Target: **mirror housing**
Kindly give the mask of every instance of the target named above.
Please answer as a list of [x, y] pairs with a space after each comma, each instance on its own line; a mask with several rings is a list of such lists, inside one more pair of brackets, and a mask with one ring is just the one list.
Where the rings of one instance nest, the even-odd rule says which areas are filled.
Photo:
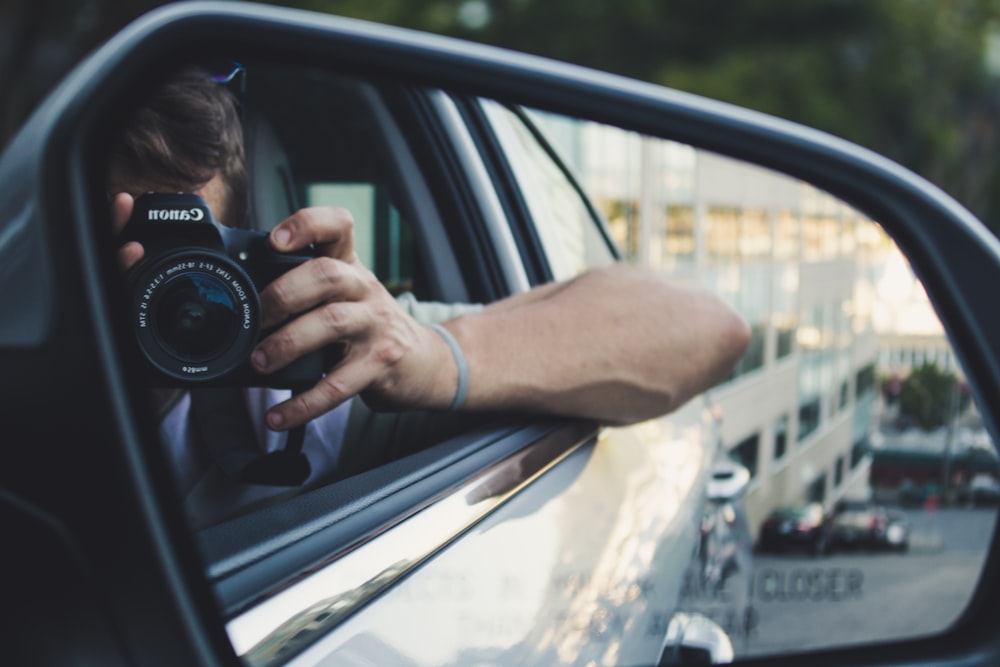
[[734, 654], [732, 643], [722, 627], [703, 614], [695, 613], [677, 612], [670, 620], [662, 649], [658, 667], [671, 667], [687, 665], [726, 664], [733, 662]]
[[[1000, 314], [990, 289], [968, 289], [970, 285], [1000, 285], [1000, 243], [981, 223], [937, 187], [878, 155], [820, 132], [732, 106], [603, 73], [494, 48], [328, 16], [251, 4], [194, 2], [165, 7], [137, 21], [90, 57], [49, 97], [0, 158], [0, 267], [0, 312], [18, 314], [0, 319], [0, 393], [11, 458], [2, 477], [5, 507], [51, 537], [78, 564], [100, 564], [96, 571], [71, 572], [101, 594], [74, 601], [71, 588], [45, 590], [46, 602], [70, 616], [91, 616], [89, 604], [100, 597], [128, 645], [143, 648], [174, 664], [209, 664], [232, 653], [202, 573], [200, 562], [179, 511], [169, 502], [171, 484], [143, 443], [156, 438], [147, 406], [136, 400], [131, 375], [123, 364], [113, 296], [116, 273], [110, 231], [103, 223], [106, 201], [100, 180], [100, 153], [119, 120], [177, 59], [239, 52], [294, 63], [318, 64], [350, 73], [441, 87], [591, 119], [680, 142], [780, 171], [822, 188], [882, 224], [906, 254], [939, 313], [982, 407], [1000, 405]], [[944, 643], [907, 642], [877, 656], [923, 664], [965, 651], [988, 663], [998, 650], [992, 627], [976, 616], [996, 590], [996, 539], [979, 591], [965, 618]], [[153, 601], [165, 612], [156, 618], [130, 612]], [[997, 414], [986, 409], [983, 420], [997, 442]], [[863, 663], [865, 656], [844, 654], [844, 662]], [[100, 390], [80, 393], [82, 382], [93, 382]], [[29, 535], [28, 529], [10, 536], [12, 544]], [[53, 473], [54, 454], [66, 472]], [[62, 419], [51, 419], [51, 406], [58, 406]], [[118, 517], [112, 529], [106, 517]]]

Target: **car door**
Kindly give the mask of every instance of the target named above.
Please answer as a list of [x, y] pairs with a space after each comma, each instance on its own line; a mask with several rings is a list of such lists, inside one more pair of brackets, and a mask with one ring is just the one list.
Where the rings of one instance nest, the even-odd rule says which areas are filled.
[[[365, 503], [361, 511], [347, 512], [341, 483], [198, 532], [215, 588], [228, 615], [227, 631], [238, 655], [255, 664], [360, 659], [426, 664], [461, 663], [475, 656], [506, 662], [553, 664], [560, 660], [547, 635], [578, 634], [576, 663], [614, 647], [637, 662], [658, 661], [693, 555], [700, 480], [713, 453], [711, 415], [697, 401], [659, 425], [632, 429], [599, 429], [590, 423], [541, 423], [509, 418], [400, 461], [383, 461], [349, 480], [355, 490], [366, 483], [382, 500], [352, 496], [351, 504]], [[316, 72], [301, 75], [239, 57], [249, 75], [243, 98], [256, 126], [273, 125], [274, 137], [252, 140], [257, 195], [275, 188], [293, 195], [263, 199], [296, 199], [304, 206], [352, 202], [358, 251], [390, 288], [411, 290], [426, 300], [523, 288], [528, 271], [502, 192], [518, 192], [519, 183], [497, 183], [455, 99], [438, 90], [366, 84]], [[568, 233], [578, 237], [584, 223], [604, 249], [594, 267], [612, 261], [615, 253], [582, 195], [566, 179], [563, 191], [584, 215]], [[323, 159], [318, 146], [366, 158], [345, 163]], [[339, 545], [334, 535], [345, 532], [346, 522], [370, 525]], [[455, 245], [489, 258], [463, 267]], [[550, 246], [534, 256], [544, 258], [565, 250]], [[413, 480], [420, 478], [427, 496], [414, 495]], [[533, 267], [533, 274], [552, 276], [547, 264]], [[625, 642], [617, 635], [628, 623], [632, 637]], [[463, 219], [458, 229], [441, 221]], [[327, 524], [316, 533], [308, 524], [316, 522]], [[542, 219], [529, 215], [532, 230]]]
[[[714, 422], [697, 401], [664, 420], [625, 430], [599, 430], [587, 424], [534, 422], [481, 425], [399, 464], [375, 467], [344, 487], [332, 486], [192, 536], [156, 451], [152, 414], [135, 398], [136, 380], [123, 365], [114, 261], [103, 220], [100, 151], [119, 119], [182, 49], [190, 57], [240, 51], [294, 66], [316, 65], [377, 81], [417, 83], [590, 118], [759, 164], [812, 183], [877, 219], [899, 244], [921, 277], [963, 360], [990, 432], [997, 434], [991, 400], [1000, 393], [1000, 360], [990, 343], [1000, 331], [988, 294], [968, 288], [1000, 273], [998, 242], [944, 194], [892, 164], [825, 135], [715, 103], [556, 64], [423, 36], [270, 8], [190, 4], [165, 10], [120, 35], [60, 88], [6, 153], [0, 171], [5, 187], [3, 313], [18, 313], [0, 324], [5, 424], [16, 447], [4, 476], [3, 505], [18, 570], [4, 576], [13, 601], [27, 612], [17, 622], [16, 655], [57, 663], [99, 653], [104, 663], [225, 664], [236, 656], [258, 663], [343, 661], [403, 664], [541, 663], [652, 664], [664, 654], [684, 563], [689, 562], [701, 512], [693, 509], [716, 440], [706, 436]], [[506, 198], [486, 204], [455, 147], [460, 143], [434, 133], [465, 131], [433, 92], [420, 119], [431, 149], [417, 154], [449, 170], [436, 187], [460, 189], [462, 211], [478, 222], [460, 248], [482, 253], [487, 272], [459, 272], [466, 292], [488, 298], [558, 273], [562, 265], [524, 232], [530, 216], [496, 227], [480, 224], [489, 206], [503, 213]], [[996, 584], [992, 554], [961, 616], [932, 636], [817, 653], [808, 659], [825, 664], [926, 664], [951, 660], [988, 665], [996, 649], [984, 605]], [[751, 439], [737, 446], [746, 455], [760, 446]], [[49, 610], [72, 622], [50, 625]], [[56, 402], [62, 419], [46, 418]], [[99, 389], [80, 396], [81, 383]], [[46, 465], [55, 452], [63, 465]]]

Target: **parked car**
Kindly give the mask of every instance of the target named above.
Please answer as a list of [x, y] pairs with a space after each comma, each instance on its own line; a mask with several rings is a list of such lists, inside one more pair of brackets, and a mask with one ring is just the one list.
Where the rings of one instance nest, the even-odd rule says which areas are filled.
[[[995, 437], [1000, 393], [1000, 324], [989, 285], [1000, 284], [1000, 245], [980, 222], [928, 182], [859, 147], [784, 121], [654, 86], [509, 52], [380, 26], [253, 4], [181, 3], [143, 18], [110, 40], [65, 79], [8, 145], [0, 161], [0, 413], [5, 445], [0, 490], [4, 542], [2, 646], [7, 665], [203, 665], [650, 665], [729, 658], [728, 639], [711, 620], [676, 610], [684, 575], [693, 562], [710, 468], [719, 441], [703, 400], [694, 400], [663, 420], [619, 429], [577, 421], [505, 416], [403, 459], [386, 461], [348, 478], [193, 533], [175, 493], [159, 444], [156, 415], [129, 360], [120, 276], [107, 217], [106, 148], [122, 121], [164, 74], [189, 61], [238, 58], [250, 74], [243, 105], [254, 141], [250, 156], [258, 213], [353, 197], [363, 251], [384, 283], [428, 299], [490, 301], [560, 277], [564, 270], [622, 259], [602, 218], [525, 108], [536, 108], [608, 123], [779, 171], [865, 212], [896, 239], [918, 271], [956, 346]], [[970, 606], [942, 634], [780, 657], [780, 664], [904, 665], [995, 664], [1000, 660], [993, 609], [1000, 587], [997, 558], [989, 558]], [[815, 551], [822, 521], [811, 508], [775, 524], [812, 536]], [[756, 609], [739, 609], [748, 633]], [[742, 453], [757, 452], [753, 437]]]
[[872, 549], [888, 549], [900, 551], [906, 551], [909, 547], [910, 526], [905, 514], [868, 501], [839, 501], [830, 520], [829, 537], [829, 549], [834, 549], [862, 547]]
[[1000, 482], [991, 475], [976, 475], [966, 484], [961, 487], [956, 494], [956, 501], [961, 504], [967, 504], [972, 506], [1000, 504]]
[[824, 555], [828, 550], [829, 526], [822, 504], [810, 503], [802, 506], [787, 506], [775, 509], [762, 521], [757, 540], [757, 548], [759, 552], [782, 552], [792, 550], [805, 551], [816, 556]]

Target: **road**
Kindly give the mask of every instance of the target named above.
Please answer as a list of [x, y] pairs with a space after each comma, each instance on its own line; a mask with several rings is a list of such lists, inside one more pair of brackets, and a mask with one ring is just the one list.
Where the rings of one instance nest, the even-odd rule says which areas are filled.
[[972, 595], [996, 522], [996, 510], [953, 508], [928, 514], [918, 510], [907, 513], [912, 527], [911, 546], [907, 553], [854, 552], [836, 553], [817, 559], [801, 554], [754, 556], [752, 565], [743, 575], [731, 578], [718, 594], [702, 594], [686, 606], [711, 616], [730, 633], [737, 656], [755, 656], [932, 634], [948, 627], [960, 614]]

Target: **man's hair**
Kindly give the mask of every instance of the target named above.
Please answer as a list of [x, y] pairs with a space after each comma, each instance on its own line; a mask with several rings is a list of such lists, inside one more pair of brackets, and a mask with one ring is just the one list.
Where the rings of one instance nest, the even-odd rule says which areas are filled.
[[219, 173], [228, 190], [223, 223], [239, 227], [244, 226], [247, 208], [247, 175], [241, 123], [235, 99], [225, 86], [215, 82], [207, 71], [197, 67], [185, 67], [169, 78], [129, 120], [112, 148], [110, 167], [111, 183], [125, 191], [140, 189], [159, 191], [188, 192], [199, 188]]

